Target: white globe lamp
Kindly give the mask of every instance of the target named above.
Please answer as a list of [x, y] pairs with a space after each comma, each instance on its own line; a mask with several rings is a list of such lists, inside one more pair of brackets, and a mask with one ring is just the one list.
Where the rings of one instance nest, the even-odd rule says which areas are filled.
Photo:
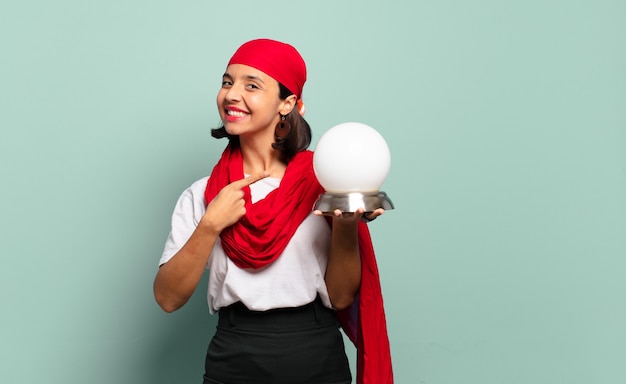
[[318, 180], [327, 192], [319, 196], [314, 208], [328, 214], [337, 209], [347, 213], [362, 208], [367, 212], [371, 212], [378, 208], [393, 209], [392, 202], [380, 188], [387, 176], [390, 168], [390, 152], [386, 142], [380, 133], [368, 125], [356, 122], [348, 122], [334, 126], [322, 135], [315, 149], [313, 159], [314, 171]]

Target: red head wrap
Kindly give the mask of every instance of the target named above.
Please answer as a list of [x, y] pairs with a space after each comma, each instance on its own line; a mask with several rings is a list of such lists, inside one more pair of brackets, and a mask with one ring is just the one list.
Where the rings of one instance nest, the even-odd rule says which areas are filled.
[[259, 70], [281, 83], [295, 95], [299, 100], [302, 96], [302, 92], [304, 84], [306, 80], [306, 65], [302, 57], [294, 47], [288, 44], [273, 40], [267, 39], [255, 39], [247, 42], [241, 45], [229, 61], [228, 65], [235, 64], [241, 64], [249, 66]]

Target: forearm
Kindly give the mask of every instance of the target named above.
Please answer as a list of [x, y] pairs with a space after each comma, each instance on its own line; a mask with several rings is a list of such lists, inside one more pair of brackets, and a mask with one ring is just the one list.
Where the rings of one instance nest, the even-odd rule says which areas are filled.
[[349, 306], [353, 301], [359, 289], [361, 281], [361, 264], [358, 246], [358, 238], [357, 223], [353, 222], [346, 223], [335, 221], [333, 225], [330, 252], [326, 273], [325, 280], [331, 302], [335, 309], [343, 309]]
[[154, 294], [157, 302], [162, 309], [167, 312], [172, 312], [178, 309], [184, 305], [192, 295], [201, 279], [205, 270], [212, 250], [217, 238], [218, 234], [208, 231], [204, 228], [198, 227], [194, 232], [187, 242], [169, 261], [161, 266], [154, 281]]
[[253, 176], [249, 176], [243, 179], [235, 181], [222, 188], [207, 206], [204, 214], [198, 225], [184, 246], [166, 263], [160, 267], [154, 282], [154, 293], [156, 300], [163, 310], [167, 312], [172, 312], [183, 306], [192, 295], [201, 279], [218, 236], [226, 228], [234, 224], [246, 213], [243, 188], [270, 175], [266, 171]]

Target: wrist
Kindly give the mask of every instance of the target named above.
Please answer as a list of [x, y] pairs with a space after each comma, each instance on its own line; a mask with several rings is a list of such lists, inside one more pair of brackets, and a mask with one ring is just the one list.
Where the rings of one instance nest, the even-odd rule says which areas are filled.
[[197, 231], [198, 230], [204, 234], [209, 235], [219, 236], [219, 235], [223, 229], [218, 226], [209, 218], [205, 215], [201, 220], [197, 227]]

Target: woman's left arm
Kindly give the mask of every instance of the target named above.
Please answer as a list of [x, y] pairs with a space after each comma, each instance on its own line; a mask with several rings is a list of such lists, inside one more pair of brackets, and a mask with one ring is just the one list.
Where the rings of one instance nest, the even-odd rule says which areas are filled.
[[[333, 212], [333, 217], [330, 253], [326, 271], [325, 280], [329, 296], [333, 307], [337, 310], [345, 309], [350, 306], [359, 290], [361, 279], [361, 263], [358, 242], [358, 224], [364, 214], [362, 208], [351, 214], [343, 214], [339, 209]], [[372, 220], [383, 213], [384, 209], [378, 209], [373, 212], [367, 214], [368, 220]], [[315, 215], [321, 215], [321, 212], [316, 210]]]

